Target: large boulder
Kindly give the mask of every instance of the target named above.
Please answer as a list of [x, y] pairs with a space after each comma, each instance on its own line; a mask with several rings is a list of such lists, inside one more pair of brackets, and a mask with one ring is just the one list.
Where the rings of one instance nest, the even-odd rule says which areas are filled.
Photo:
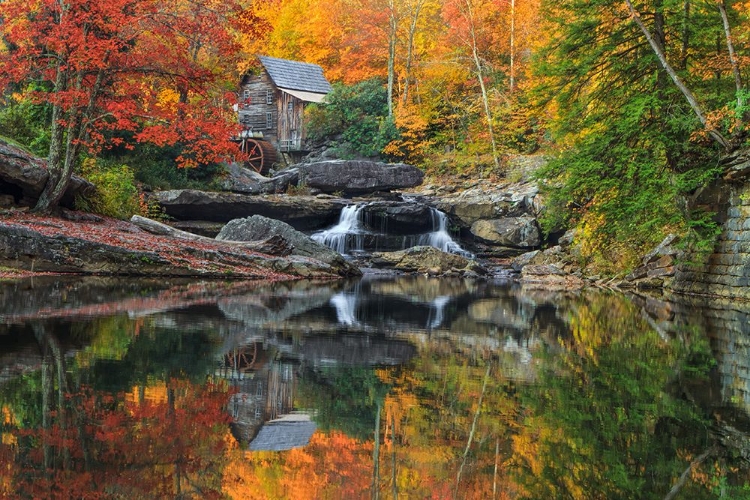
[[486, 243], [508, 247], [525, 248], [531, 248], [538, 247], [541, 243], [541, 233], [537, 222], [535, 218], [530, 216], [522, 216], [518, 217], [505, 217], [497, 219], [485, 220], [477, 220], [471, 227], [471, 233], [477, 238]]
[[[0, 195], [12, 196], [14, 204], [31, 206], [35, 204], [46, 184], [49, 176], [46, 165], [46, 161], [0, 139]], [[94, 187], [91, 183], [80, 177], [73, 175], [60, 204], [68, 207], [72, 207], [76, 196], [93, 191]]]
[[299, 175], [299, 183], [312, 189], [327, 193], [341, 192], [346, 195], [355, 195], [383, 191], [406, 189], [418, 186], [422, 183], [424, 176], [423, 172], [416, 167], [402, 163], [394, 164], [363, 160], [328, 160], [296, 165]]
[[442, 275], [475, 276], [486, 274], [486, 270], [480, 265], [471, 259], [455, 254], [448, 253], [431, 246], [417, 246], [402, 251], [373, 253], [372, 258], [373, 266], [384, 267], [392, 267], [397, 270], [438, 276]]
[[316, 242], [306, 235], [296, 230], [287, 223], [258, 215], [245, 218], [232, 220], [224, 226], [216, 237], [217, 240], [241, 241], [260, 241], [276, 235], [280, 236], [293, 246], [292, 254], [316, 259], [331, 266], [340, 276], [353, 276], [361, 274], [360, 270], [344, 259], [340, 254], [325, 246]]
[[392, 235], [406, 235], [430, 232], [437, 229], [432, 208], [422, 203], [406, 203], [398, 201], [375, 201], [367, 204], [363, 209], [362, 219], [366, 228]]
[[321, 196], [302, 196], [268, 195], [255, 196], [233, 193], [192, 190], [171, 190], [153, 193], [151, 197], [161, 205], [168, 216], [181, 221], [194, 220], [221, 222], [228, 222], [235, 219], [258, 215], [285, 221], [297, 230], [316, 230], [335, 224], [342, 208], [347, 202], [337, 198]]

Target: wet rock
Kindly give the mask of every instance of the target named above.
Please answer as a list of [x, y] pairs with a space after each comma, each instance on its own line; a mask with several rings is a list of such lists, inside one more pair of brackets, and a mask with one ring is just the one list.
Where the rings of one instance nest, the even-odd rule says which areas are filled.
[[462, 256], [445, 252], [431, 246], [419, 246], [396, 252], [378, 252], [373, 254], [371, 262], [376, 267], [392, 267], [403, 272], [413, 272], [435, 276], [476, 276], [486, 274], [486, 270], [480, 265], [474, 261]]
[[419, 203], [410, 203], [387, 201], [376, 201], [367, 204], [363, 209], [362, 219], [366, 228], [371, 230], [378, 231], [391, 235], [405, 235], [428, 232], [434, 230], [435, 223], [432, 210], [429, 206]]
[[262, 241], [274, 236], [280, 236], [292, 245], [292, 254], [315, 259], [325, 263], [334, 268], [340, 276], [355, 276], [361, 274], [358, 268], [347, 261], [337, 252], [313, 240], [308, 236], [296, 230], [284, 222], [257, 215], [246, 218], [232, 220], [224, 226], [216, 237], [217, 240], [241, 241]]

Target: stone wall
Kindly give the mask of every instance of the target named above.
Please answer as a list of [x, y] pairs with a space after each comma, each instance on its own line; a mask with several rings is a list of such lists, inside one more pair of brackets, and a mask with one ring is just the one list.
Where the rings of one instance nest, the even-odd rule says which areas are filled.
[[704, 294], [726, 297], [750, 299], [750, 183], [734, 184], [722, 182], [701, 194], [701, 199], [712, 201], [711, 208], [716, 210], [718, 219], [722, 224], [722, 231], [717, 240], [714, 252], [703, 260], [701, 264], [682, 264], [678, 266], [674, 279], [669, 287], [676, 292]]

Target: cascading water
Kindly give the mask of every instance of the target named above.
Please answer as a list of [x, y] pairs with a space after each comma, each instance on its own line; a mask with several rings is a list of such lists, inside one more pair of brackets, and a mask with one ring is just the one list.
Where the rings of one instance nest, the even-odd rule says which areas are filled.
[[350, 205], [343, 208], [340, 215], [339, 222], [334, 226], [326, 230], [321, 231], [312, 235], [312, 239], [331, 248], [341, 254], [346, 255], [353, 251], [362, 251], [364, 230], [361, 226], [361, 213], [365, 205]]
[[444, 213], [432, 207], [431, 212], [433, 232], [422, 235], [418, 238], [418, 245], [426, 245], [435, 247], [445, 252], [458, 254], [468, 258], [474, 258], [473, 254], [464, 250], [460, 245], [453, 240], [448, 231], [448, 219]]
[[[386, 235], [367, 230], [363, 221], [363, 212], [368, 204], [358, 204], [344, 207], [341, 212], [339, 221], [335, 226], [311, 235], [312, 239], [331, 248], [344, 256], [364, 251], [367, 239], [371, 242], [366, 244], [376, 250], [380, 249], [378, 242]], [[457, 254], [470, 258], [475, 256], [464, 249], [450, 236], [448, 229], [448, 220], [445, 213], [430, 207], [431, 231], [423, 234], [404, 236], [401, 240], [401, 247], [396, 249], [401, 250], [415, 246], [432, 246], [445, 252]]]

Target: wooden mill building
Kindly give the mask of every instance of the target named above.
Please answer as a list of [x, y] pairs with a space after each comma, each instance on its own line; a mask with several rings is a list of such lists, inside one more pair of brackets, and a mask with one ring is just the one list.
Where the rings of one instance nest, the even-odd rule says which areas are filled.
[[324, 75], [322, 69], [319, 65], [264, 56], [258, 56], [261, 66], [260, 72], [249, 72], [243, 78], [240, 84], [240, 103], [238, 107], [239, 121], [243, 126], [242, 139], [243, 149], [250, 153], [250, 165], [259, 172], [264, 173], [279, 159], [275, 152], [288, 153], [305, 151], [305, 133], [303, 119], [304, 108], [309, 103], [320, 103], [331, 90], [331, 86]]

